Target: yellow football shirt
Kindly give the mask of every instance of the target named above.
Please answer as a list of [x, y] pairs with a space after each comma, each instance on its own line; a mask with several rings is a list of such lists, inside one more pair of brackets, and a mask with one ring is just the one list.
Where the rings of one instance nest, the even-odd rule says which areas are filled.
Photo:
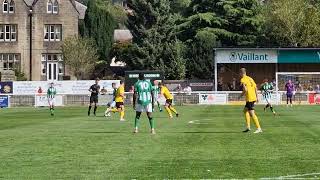
[[124, 86], [123, 85], [119, 85], [121, 86], [117, 89], [116, 93], [115, 102], [124, 102], [124, 100], [123, 96], [120, 95], [123, 95], [125, 91], [124, 90]]
[[161, 90], [161, 94], [167, 99], [173, 99], [173, 97], [171, 93], [170, 92], [167, 87], [163, 86], [162, 86]]
[[248, 102], [252, 102], [257, 101], [256, 92], [256, 87], [257, 89], [255, 81], [250, 77], [245, 75], [241, 80], [241, 85], [246, 87], [246, 101]]

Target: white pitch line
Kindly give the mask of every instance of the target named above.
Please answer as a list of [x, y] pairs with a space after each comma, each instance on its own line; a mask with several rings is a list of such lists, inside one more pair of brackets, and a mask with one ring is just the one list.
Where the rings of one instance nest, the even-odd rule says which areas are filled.
[[[309, 173], [305, 174], [301, 174], [293, 175], [282, 176], [270, 178], [271, 177], [267, 178], [261, 178], [262, 180], [277, 179], [299, 179], [299, 176], [301, 179], [304, 175], [305, 176], [320, 175], [320, 173]], [[314, 177], [312, 178], [307, 178], [309, 179], [320, 178], [318, 177]], [[305, 179], [304, 177], [303, 179]]]

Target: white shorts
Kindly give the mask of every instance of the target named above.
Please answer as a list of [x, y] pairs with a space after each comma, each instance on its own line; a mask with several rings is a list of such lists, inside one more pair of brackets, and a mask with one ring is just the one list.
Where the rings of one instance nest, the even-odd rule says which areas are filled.
[[271, 98], [265, 98], [265, 101], [268, 103], [266, 104], [271, 104]]
[[49, 106], [54, 106], [55, 102], [55, 98], [48, 98], [48, 102]]
[[108, 102], [108, 105], [112, 108], [114, 108], [116, 106], [116, 102], [115, 101], [112, 101]]
[[136, 111], [139, 112], [153, 112], [152, 104], [151, 103], [145, 106], [141, 105], [142, 104], [137, 104], [136, 107]]

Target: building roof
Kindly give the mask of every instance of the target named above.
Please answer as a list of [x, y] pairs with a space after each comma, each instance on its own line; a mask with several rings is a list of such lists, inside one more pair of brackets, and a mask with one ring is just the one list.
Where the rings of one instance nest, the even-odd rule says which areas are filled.
[[118, 29], [114, 30], [114, 41], [117, 42], [122, 42], [131, 41], [133, 37], [130, 31], [128, 30], [121, 29]]
[[[75, 8], [79, 14], [79, 19], [84, 19], [86, 10], [87, 8], [86, 6], [82, 4], [77, 1], [73, 0], [70, 0], [70, 1]], [[25, 4], [30, 7], [34, 6], [37, 2], [39, 0], [24, 0]]]
[[35, 4], [38, 0], [25, 0], [23, 1], [27, 4], [25, 5], [31, 6]]
[[76, 8], [79, 13], [79, 19], [84, 19], [85, 17], [85, 15], [87, 8], [88, 7], [82, 4], [77, 1], [75, 1], [75, 4]]

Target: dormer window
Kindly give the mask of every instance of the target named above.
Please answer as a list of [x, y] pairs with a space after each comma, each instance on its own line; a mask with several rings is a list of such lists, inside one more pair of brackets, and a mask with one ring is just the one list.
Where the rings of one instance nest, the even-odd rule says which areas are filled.
[[58, 14], [59, 6], [58, 1], [56, 0], [54, 0], [53, 5], [53, 14]]
[[50, 14], [58, 14], [59, 8], [59, 4], [57, 0], [48, 0], [47, 5], [47, 13]]
[[14, 0], [4, 0], [3, 3], [3, 13], [7, 13], [5, 14], [9, 13], [11, 14], [15, 12], [15, 4]]
[[47, 13], [50, 14], [53, 12], [53, 4], [51, 0], [48, 0], [47, 5]]
[[3, 3], [3, 13], [8, 13], [9, 11], [9, 5], [8, 0], [4, 0]]
[[9, 13], [14, 13], [15, 9], [15, 4], [14, 0], [11, 0], [9, 4]]

